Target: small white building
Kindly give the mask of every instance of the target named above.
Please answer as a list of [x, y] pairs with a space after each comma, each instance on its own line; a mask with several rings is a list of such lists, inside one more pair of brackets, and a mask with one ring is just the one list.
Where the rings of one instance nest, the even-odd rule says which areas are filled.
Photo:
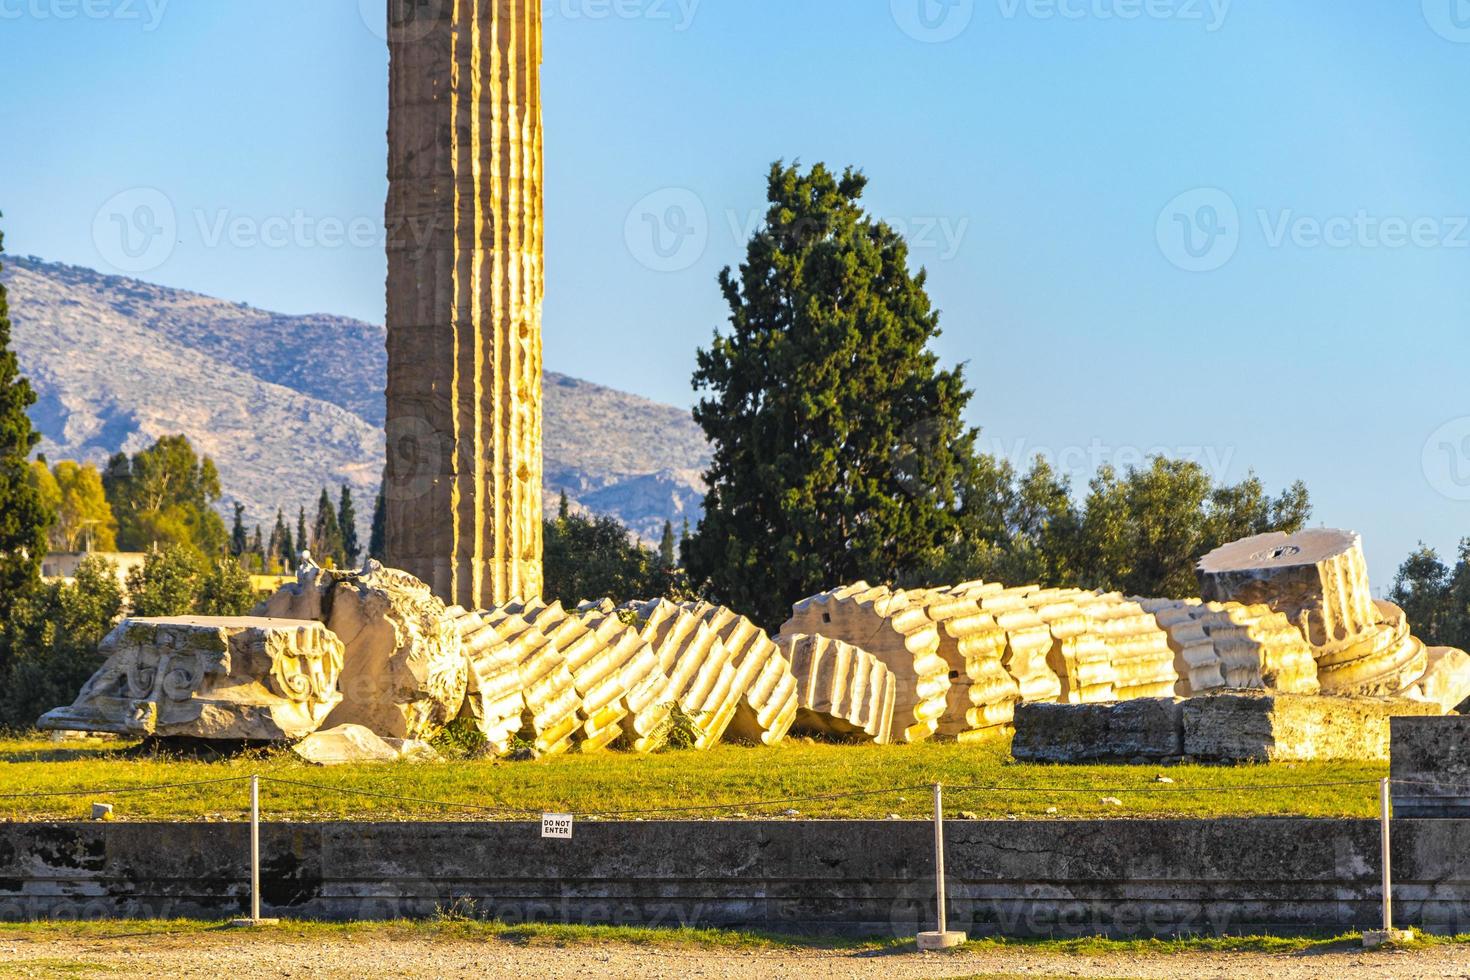
[[142, 567], [147, 556], [145, 553], [102, 552], [56, 552], [47, 554], [42, 563], [42, 578], [49, 581], [59, 580], [68, 582], [74, 579], [77, 570], [85, 558], [96, 557], [109, 561], [116, 568], [119, 583], [125, 586], [127, 574], [133, 569]]

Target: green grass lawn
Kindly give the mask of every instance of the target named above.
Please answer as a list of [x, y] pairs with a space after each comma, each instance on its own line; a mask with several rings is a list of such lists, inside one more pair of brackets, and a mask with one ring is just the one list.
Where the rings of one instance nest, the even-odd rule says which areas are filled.
[[[258, 775], [294, 783], [262, 782], [262, 805], [266, 820], [346, 819], [463, 820], [524, 819], [539, 812], [574, 812], [590, 818], [723, 819], [794, 816], [806, 819], [925, 818], [932, 814], [932, 782], [946, 783], [946, 813], [980, 819], [1199, 816], [1270, 816], [1375, 817], [1378, 779], [1387, 775], [1386, 763], [1324, 763], [1239, 767], [1023, 766], [1011, 762], [1005, 745], [848, 746], [793, 740], [774, 748], [721, 746], [710, 752], [671, 752], [645, 757], [614, 753], [514, 763], [483, 759], [325, 768], [310, 767], [283, 751], [210, 762], [130, 757], [128, 743], [101, 740], [55, 742], [39, 736], [0, 740], [0, 820], [85, 819], [93, 802], [113, 803], [119, 820], [239, 819], [248, 809], [248, 782], [240, 781], [131, 793], [105, 792]], [[849, 793], [873, 793], [855, 798], [786, 800]], [[699, 810], [724, 803], [729, 809]]]

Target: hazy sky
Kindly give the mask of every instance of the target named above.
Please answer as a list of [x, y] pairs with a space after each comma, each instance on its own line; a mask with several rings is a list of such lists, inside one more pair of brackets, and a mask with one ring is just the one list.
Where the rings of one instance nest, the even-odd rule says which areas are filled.
[[[1157, 449], [1202, 460], [1218, 478], [1235, 481], [1254, 468], [1274, 489], [1299, 476], [1310, 484], [1318, 521], [1364, 531], [1377, 587], [1419, 538], [1447, 551], [1470, 530], [1470, 274], [1470, 125], [1470, 0], [546, 0], [547, 230], [546, 362], [551, 369], [686, 405], [694, 352], [724, 320], [715, 274], [738, 257], [762, 205], [766, 167], [777, 158], [863, 167], [872, 210], [906, 230], [944, 316], [943, 357], [967, 362], [985, 446], [1020, 461], [1046, 451], [1082, 485], [1100, 460], [1129, 463]], [[383, 320], [386, 69], [382, 0], [0, 0], [0, 201], [9, 248], [290, 312], [328, 312]]]

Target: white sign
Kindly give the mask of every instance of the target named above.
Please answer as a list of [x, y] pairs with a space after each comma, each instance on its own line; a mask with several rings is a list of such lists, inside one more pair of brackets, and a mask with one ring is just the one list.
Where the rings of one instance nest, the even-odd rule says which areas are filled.
[[573, 838], [573, 816], [569, 814], [544, 814], [542, 820], [542, 838], [569, 840]]

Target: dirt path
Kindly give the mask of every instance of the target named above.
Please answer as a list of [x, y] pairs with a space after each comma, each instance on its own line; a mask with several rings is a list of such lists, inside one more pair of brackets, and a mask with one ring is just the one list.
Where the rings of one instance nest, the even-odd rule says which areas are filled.
[[557, 946], [460, 939], [379, 939], [360, 937], [294, 939], [226, 932], [172, 936], [128, 933], [123, 928], [114, 936], [0, 938], [0, 977], [56, 977], [297, 978], [320, 980], [402, 977], [543, 980], [562, 977], [665, 978], [672, 980], [936, 980], [959, 977], [1012, 978], [1195, 978], [1292, 980], [1325, 977], [1423, 978], [1430, 977], [1470, 978], [1470, 946], [1443, 946], [1420, 950], [1370, 953], [1352, 949], [1300, 954], [1208, 953], [1078, 956], [1010, 949], [953, 954], [881, 953], [653, 948], [617, 944]]

